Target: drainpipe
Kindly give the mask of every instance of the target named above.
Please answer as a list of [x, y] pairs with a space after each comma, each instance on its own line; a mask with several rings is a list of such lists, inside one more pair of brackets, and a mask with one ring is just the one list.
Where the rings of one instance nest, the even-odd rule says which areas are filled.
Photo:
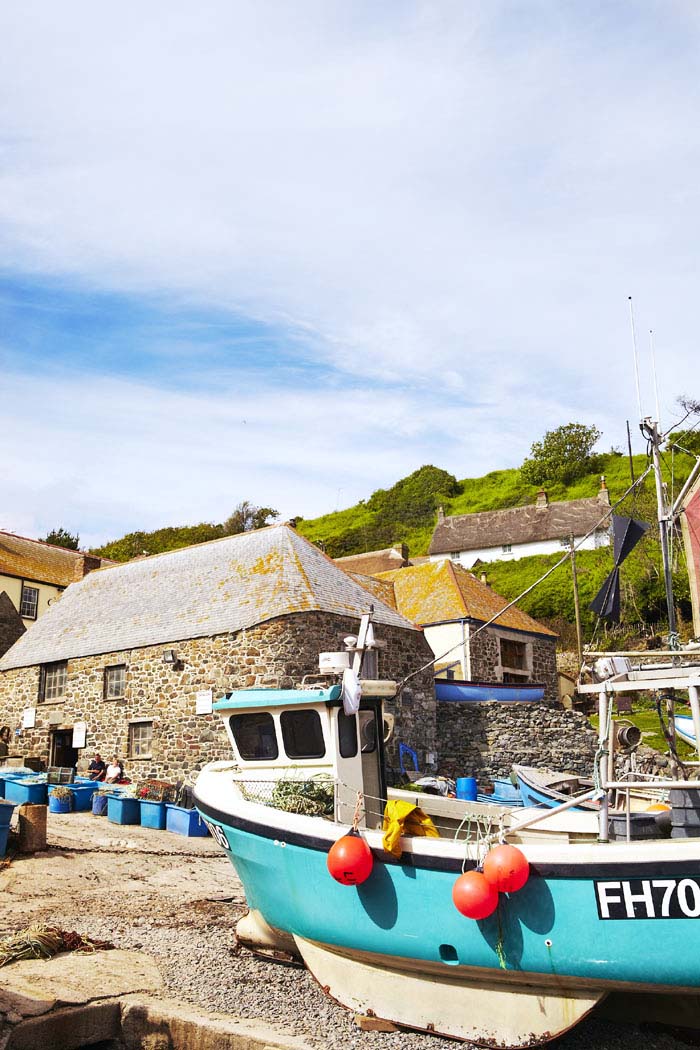
[[462, 664], [466, 682], [471, 680], [471, 662], [470, 639], [470, 624], [462, 620], [462, 636], [463, 659]]

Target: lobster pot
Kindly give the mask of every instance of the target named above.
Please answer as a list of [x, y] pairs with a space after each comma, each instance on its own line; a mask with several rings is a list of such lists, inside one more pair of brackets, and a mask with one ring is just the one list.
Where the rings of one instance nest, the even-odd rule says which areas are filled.
[[700, 789], [692, 788], [690, 789], [674, 789], [670, 790], [671, 818], [672, 829], [671, 838], [700, 838]]

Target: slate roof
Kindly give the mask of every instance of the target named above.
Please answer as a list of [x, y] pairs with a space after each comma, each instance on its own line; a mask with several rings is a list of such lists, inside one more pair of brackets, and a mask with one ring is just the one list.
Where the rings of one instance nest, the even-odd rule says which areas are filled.
[[238, 631], [283, 615], [313, 610], [359, 618], [373, 602], [376, 622], [414, 630], [415, 626], [362, 588], [317, 548], [287, 525], [280, 525], [133, 561], [92, 573], [70, 587], [0, 660], [0, 670]]
[[[474, 577], [468, 570], [446, 559], [380, 574], [380, 580], [389, 580], [393, 583], [397, 609], [406, 617], [423, 626], [457, 620], [473, 619], [482, 623], [487, 622], [507, 604], [507, 600]], [[534, 634], [557, 637], [555, 633], [516, 607], [512, 607], [494, 621], [498, 626], [507, 627]]]
[[609, 504], [595, 497], [569, 501], [552, 502], [544, 506], [530, 505], [499, 510], [446, 517], [437, 523], [429, 549], [429, 554], [438, 554], [549, 540], [558, 540], [572, 535], [582, 536], [594, 528], [609, 508]]
[[51, 584], [55, 586], [65, 587], [84, 576], [86, 571], [100, 566], [114, 564], [105, 559], [20, 536], [0, 530], [0, 574], [6, 574], [35, 582]]

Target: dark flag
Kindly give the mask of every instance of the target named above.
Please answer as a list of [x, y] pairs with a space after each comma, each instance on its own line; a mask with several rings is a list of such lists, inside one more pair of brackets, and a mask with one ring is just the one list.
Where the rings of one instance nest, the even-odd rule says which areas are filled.
[[614, 568], [606, 578], [600, 590], [589, 606], [599, 617], [617, 622], [620, 620], [620, 602], [619, 567], [649, 528], [649, 524], [635, 519], [613, 515], [612, 520]]

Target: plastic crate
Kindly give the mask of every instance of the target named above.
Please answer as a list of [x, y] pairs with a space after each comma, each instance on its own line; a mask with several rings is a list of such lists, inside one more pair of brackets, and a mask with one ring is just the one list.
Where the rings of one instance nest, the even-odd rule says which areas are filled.
[[0, 857], [4, 857], [6, 853], [7, 846], [9, 834], [9, 826], [4, 827], [0, 827]]
[[11, 821], [13, 812], [15, 808], [15, 804], [10, 802], [5, 801], [0, 803], [0, 828], [8, 827]]
[[165, 803], [152, 800], [140, 799], [141, 815], [141, 825], [152, 829], [163, 830], [166, 826], [166, 812]]
[[209, 833], [208, 829], [197, 809], [188, 809], [166, 802], [166, 830], [189, 837], [206, 837]]
[[126, 797], [108, 796], [107, 814], [109, 821], [122, 825], [138, 825], [140, 822], [140, 804], [138, 799], [131, 797]]
[[25, 783], [23, 779], [17, 780], [7, 778], [5, 784], [5, 798], [9, 801], [19, 804], [26, 804], [26, 803], [47, 805], [48, 800], [47, 787], [47, 783]]
[[73, 796], [74, 803], [73, 807], [75, 811], [87, 811], [91, 810], [92, 798], [100, 785], [94, 781], [92, 784], [79, 784], [75, 783], [69, 786]]

